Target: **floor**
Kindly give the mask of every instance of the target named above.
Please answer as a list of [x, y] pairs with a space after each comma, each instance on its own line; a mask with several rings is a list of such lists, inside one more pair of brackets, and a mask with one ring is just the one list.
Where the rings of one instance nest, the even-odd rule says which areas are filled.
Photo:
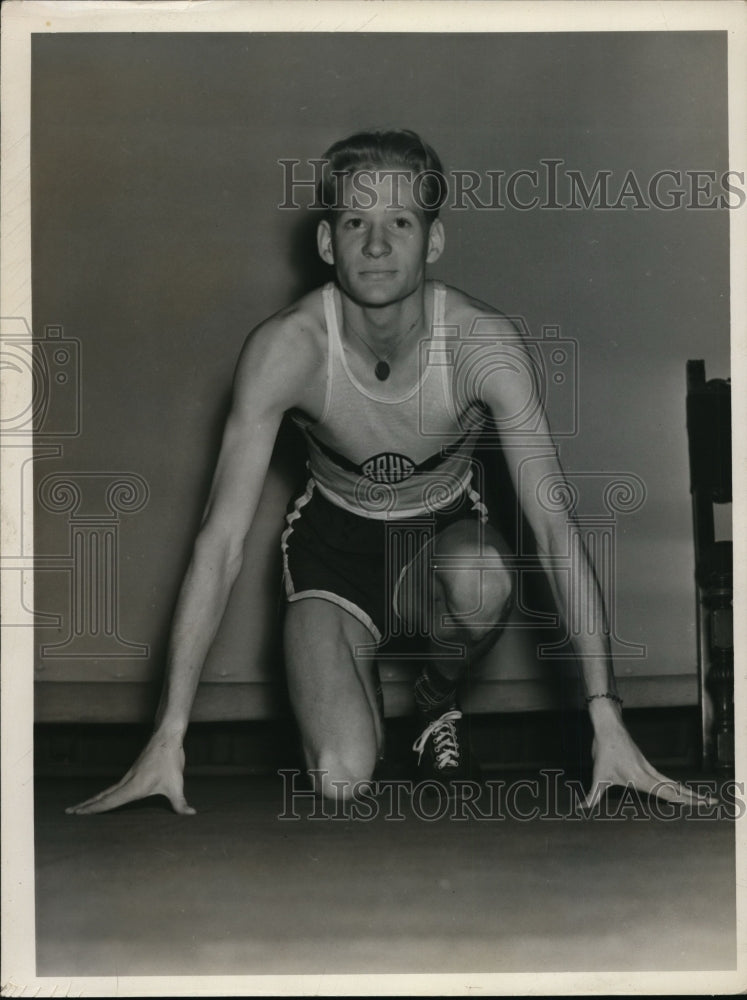
[[[552, 809], [547, 797], [555, 779], [536, 773], [495, 775], [508, 785], [479, 800], [472, 815], [454, 816], [454, 808], [438, 798], [384, 795], [357, 818], [325, 816], [306, 798], [292, 802], [280, 776], [191, 776], [187, 796], [199, 813], [193, 817], [176, 817], [159, 798], [94, 817], [66, 816], [64, 807], [102, 788], [102, 778], [45, 778], [38, 780], [36, 808], [37, 975], [67, 976], [361, 972], [475, 972], [729, 969], [735, 966], [734, 822], [726, 815], [655, 817], [650, 806], [619, 799], [608, 802], [607, 815], [590, 820], [571, 817], [570, 797], [563, 785]], [[522, 776], [538, 785], [515, 785]]]

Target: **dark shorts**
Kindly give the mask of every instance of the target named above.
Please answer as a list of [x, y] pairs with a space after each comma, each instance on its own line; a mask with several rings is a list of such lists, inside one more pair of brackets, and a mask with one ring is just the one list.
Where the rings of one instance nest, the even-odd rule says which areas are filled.
[[[411, 639], [398, 613], [397, 600], [400, 583], [407, 568], [430, 540], [456, 521], [472, 521], [477, 531], [486, 520], [486, 511], [477, 493], [469, 488], [450, 508], [398, 521], [367, 518], [351, 513], [327, 500], [311, 479], [304, 493], [290, 504], [282, 540], [285, 594], [289, 602], [315, 597], [327, 600], [343, 608], [368, 628], [377, 644], [403, 635]], [[422, 587], [427, 591], [427, 580]]]

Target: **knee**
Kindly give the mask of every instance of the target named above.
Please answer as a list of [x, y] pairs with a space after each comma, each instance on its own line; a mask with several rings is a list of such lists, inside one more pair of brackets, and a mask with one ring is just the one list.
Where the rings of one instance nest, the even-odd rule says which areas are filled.
[[501, 550], [489, 543], [477, 558], [478, 567], [480, 557], [489, 562], [489, 567], [479, 573], [480, 583], [479, 606], [490, 612], [490, 618], [494, 623], [503, 622], [510, 614], [514, 601], [514, 574], [506, 567]]
[[313, 755], [307, 755], [308, 770], [315, 792], [323, 797], [334, 800], [347, 800], [355, 797], [371, 780], [375, 764], [375, 753], [368, 753], [359, 749], [346, 755], [335, 749], [323, 749]]
[[488, 552], [496, 567], [487, 574], [486, 590], [487, 600], [493, 613], [493, 619], [496, 623], [505, 624], [513, 609], [515, 598], [515, 586], [514, 573], [505, 565], [502, 555], [498, 550], [489, 545]]
[[448, 623], [466, 632], [473, 641], [480, 641], [506, 623], [514, 606], [514, 583], [513, 574], [504, 564], [501, 553], [497, 547], [487, 543], [481, 550], [464, 550], [458, 553], [471, 565], [467, 568], [438, 573], [438, 587]]

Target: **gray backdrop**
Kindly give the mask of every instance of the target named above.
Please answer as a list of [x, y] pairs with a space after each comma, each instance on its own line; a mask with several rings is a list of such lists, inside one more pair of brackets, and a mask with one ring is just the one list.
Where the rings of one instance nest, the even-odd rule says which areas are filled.
[[[80, 641], [64, 658], [41, 646], [63, 642], [74, 628], [71, 533], [82, 515], [37, 506], [36, 552], [63, 560], [37, 572], [37, 606], [61, 621], [39, 627], [37, 667], [46, 719], [143, 717], [146, 702], [128, 702], [123, 685], [150, 682], [160, 674], [171, 611], [206, 496], [236, 357], [246, 334], [256, 323], [326, 276], [315, 259], [307, 213], [278, 211], [283, 194], [279, 158], [317, 158], [330, 142], [364, 125], [413, 127], [438, 149], [447, 168], [479, 171], [540, 169], [541, 158], [560, 158], [590, 181], [597, 170], [612, 170], [611, 190], [617, 191], [629, 169], [645, 181], [659, 170], [727, 170], [726, 33], [529, 34], [525, 35], [71, 34], [34, 38], [32, 62], [32, 189], [34, 330], [57, 325], [80, 343], [81, 434], [64, 439], [60, 456], [36, 460], [36, 483], [55, 473], [134, 473], [148, 485], [147, 503], [133, 513], [106, 514], [116, 538], [117, 632], [141, 651], [89, 635], [92, 623], [79, 623]], [[616, 627], [623, 640], [646, 645], [647, 656], [619, 661], [621, 676], [686, 678], [685, 701], [695, 699], [695, 619], [684, 407], [685, 361], [703, 357], [709, 376], [728, 376], [728, 211], [635, 209], [619, 211], [447, 211], [447, 249], [433, 274], [526, 321], [535, 337], [550, 324], [577, 343], [578, 434], [559, 439], [563, 465], [572, 472], [633, 473], [645, 483], [645, 504], [617, 520]], [[249, 543], [249, 556], [204, 676], [216, 682], [267, 682], [278, 676], [276, 605], [279, 591], [277, 537], [297, 464], [290, 444], [282, 444]], [[486, 677], [507, 680], [542, 676], [530, 633], [510, 633], [489, 658]], [[217, 700], [213, 714], [266, 712], [265, 700]], [[568, 402], [559, 396], [548, 400], [552, 423], [563, 430]]]

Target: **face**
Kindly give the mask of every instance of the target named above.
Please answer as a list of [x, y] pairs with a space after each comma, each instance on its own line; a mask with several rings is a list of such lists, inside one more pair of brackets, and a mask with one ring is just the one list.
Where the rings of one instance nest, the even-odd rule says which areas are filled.
[[340, 201], [343, 208], [336, 210], [333, 224], [323, 220], [318, 226], [318, 246], [321, 259], [335, 267], [340, 288], [361, 306], [381, 307], [402, 300], [422, 288], [425, 278], [425, 265], [439, 259], [444, 245], [443, 228], [439, 220], [429, 223], [418, 205], [409, 176], [392, 176], [385, 171], [361, 170], [354, 176], [344, 177]]

